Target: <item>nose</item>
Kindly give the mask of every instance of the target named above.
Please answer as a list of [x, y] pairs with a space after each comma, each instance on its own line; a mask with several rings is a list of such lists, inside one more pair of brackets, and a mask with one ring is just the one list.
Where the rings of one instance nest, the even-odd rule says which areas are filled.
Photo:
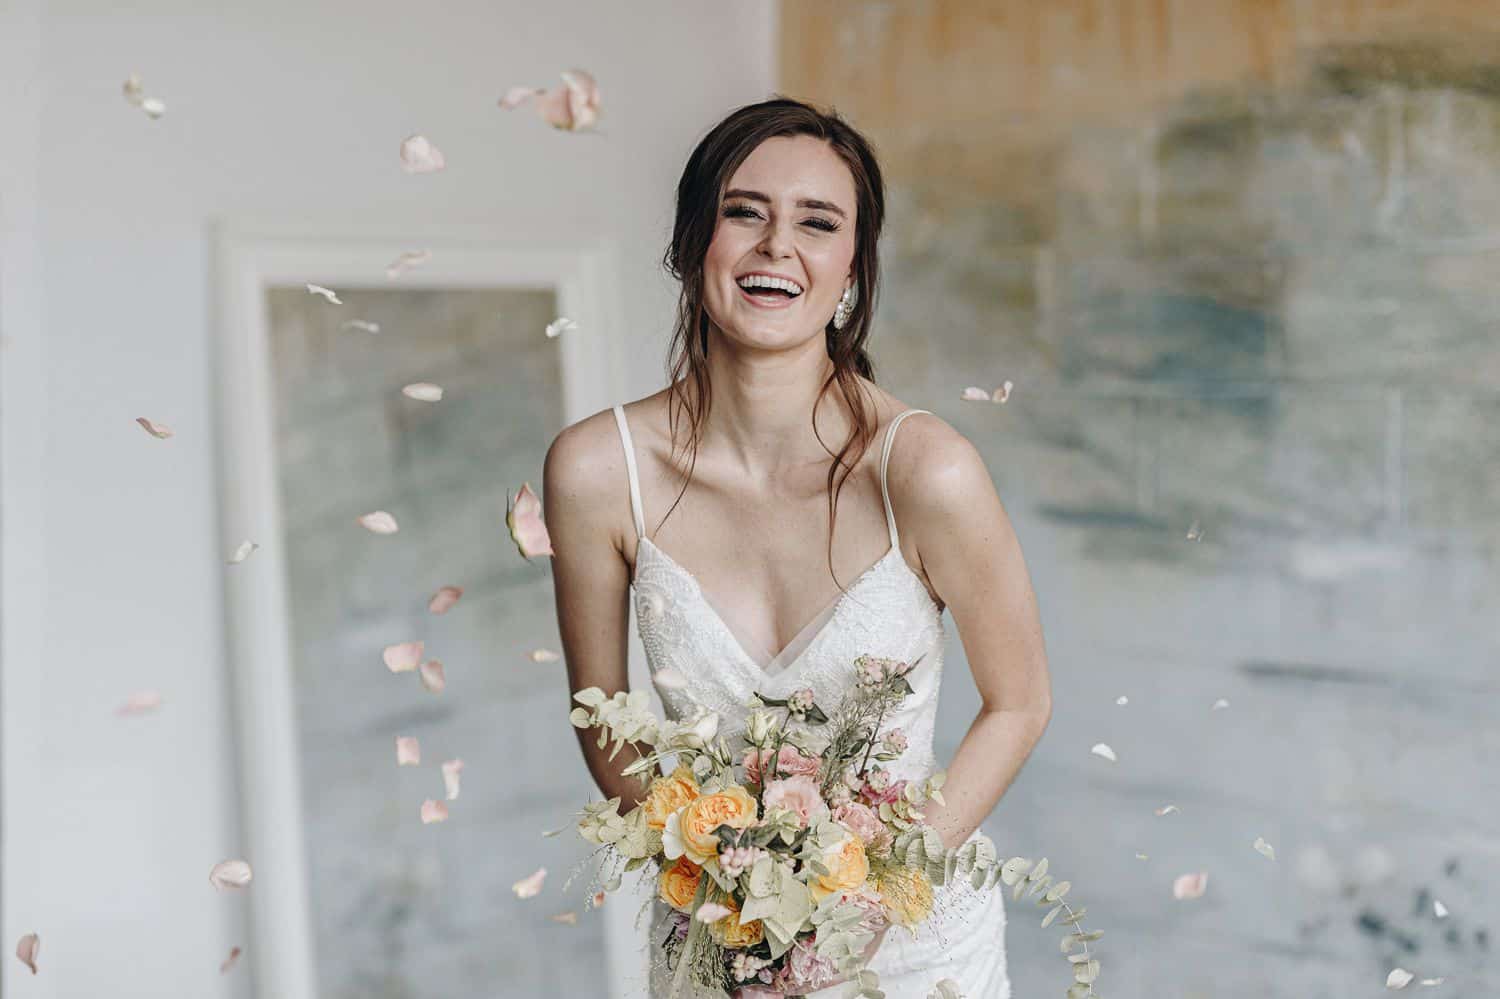
[[791, 255], [792, 237], [792, 223], [788, 220], [782, 220], [778, 219], [769, 226], [760, 247], [761, 252], [772, 259], [776, 259]]

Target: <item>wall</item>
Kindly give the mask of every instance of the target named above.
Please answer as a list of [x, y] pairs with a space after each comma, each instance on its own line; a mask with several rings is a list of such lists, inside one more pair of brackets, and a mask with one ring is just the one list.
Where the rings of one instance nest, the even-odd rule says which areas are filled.
[[[15, 746], [38, 762], [29, 785], [6, 785], [6, 812], [24, 811], [29, 840], [5, 843], [7, 937], [35, 928], [43, 935], [43, 973], [15, 984], [16, 996], [248, 996], [246, 965], [221, 977], [218, 963], [243, 939], [245, 896], [216, 893], [206, 881], [212, 863], [240, 852], [222, 616], [210, 349], [214, 328], [211, 223], [345, 233], [413, 224], [472, 227], [478, 236], [546, 246], [605, 236], [624, 250], [622, 324], [640, 344], [622, 381], [638, 396], [658, 383], [671, 313], [670, 286], [657, 265], [670, 220], [671, 182], [698, 132], [731, 106], [763, 97], [772, 79], [768, 5], [448, 3], [434, 8], [344, 1], [314, 4], [52, 3], [41, 13], [37, 228], [44, 278], [37, 289], [48, 351], [29, 339], [26, 367], [5, 377], [38, 387], [23, 411], [5, 399], [5, 441], [29, 434], [47, 450], [38, 461], [46, 575], [24, 580], [46, 604], [35, 642], [6, 640], [6, 712], [14, 683], [37, 682], [32, 746]], [[513, 83], [554, 84], [558, 70], [578, 65], [598, 75], [606, 108], [597, 135], [556, 134], [528, 112], [507, 115], [494, 102]], [[440, 175], [406, 176], [396, 165], [399, 140], [420, 130], [445, 150], [450, 167]], [[135, 71], [168, 111], [154, 122], [121, 99], [121, 80]], [[165, 702], [151, 717], [116, 718], [115, 707], [142, 687], [160, 688]], [[143, 415], [170, 425], [176, 436], [155, 441], [131, 421]]]
[[[834, 104], [872, 136], [888, 169], [892, 207], [874, 352], [884, 382], [907, 401], [944, 415], [979, 445], [1020, 533], [1040, 597], [1054, 676], [1055, 716], [1046, 738], [988, 825], [1004, 851], [1047, 856], [1103, 931], [1100, 993], [1117, 997], [1341, 997], [1376, 993], [1394, 965], [1447, 979], [1447, 995], [1490, 995], [1500, 978], [1494, 950], [1500, 811], [1480, 764], [1500, 748], [1495, 728], [1500, 486], [1500, 344], [1493, 327], [1500, 262], [1500, 112], [1491, 3], [1202, 3], [835, 3], [783, 7], [781, 86], [794, 95]], [[1018, 996], [1060, 993], [1069, 976], [1037, 909], [1013, 903], [1008, 941]], [[959, 669], [945, 691], [944, 730], [951, 751], [977, 704]], [[957, 401], [965, 385], [1015, 384], [1005, 406]], [[1195, 903], [1171, 898], [1174, 877], [1207, 870], [1209, 891]], [[1101, 740], [1116, 749], [1116, 765], [1088, 753]], [[1257, 835], [1275, 846], [1274, 863], [1251, 849]]]

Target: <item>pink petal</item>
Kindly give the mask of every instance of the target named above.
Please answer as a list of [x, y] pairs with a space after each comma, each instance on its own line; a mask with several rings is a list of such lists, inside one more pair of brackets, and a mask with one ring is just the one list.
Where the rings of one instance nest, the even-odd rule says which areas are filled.
[[1173, 883], [1173, 896], [1178, 900], [1190, 900], [1200, 898], [1206, 889], [1207, 877], [1205, 871], [1178, 876]]
[[440, 588], [429, 600], [428, 609], [430, 613], [437, 615], [445, 614], [449, 610], [460, 600], [464, 591], [462, 587], [451, 585], [447, 585]]
[[442, 693], [446, 684], [443, 664], [439, 661], [434, 659], [420, 664], [419, 671], [422, 684], [430, 693]]
[[219, 970], [222, 975], [231, 970], [237, 962], [242, 952], [240, 947], [234, 945], [231, 949], [226, 959], [222, 962]]
[[529, 653], [529, 658], [536, 663], [552, 662], [560, 659], [559, 654], [551, 650], [544, 648], [538, 648]]
[[154, 690], [142, 690], [130, 694], [125, 703], [117, 709], [117, 715], [128, 716], [148, 713], [158, 708], [162, 702], [162, 698], [159, 692]]
[[578, 131], [589, 128], [596, 123], [599, 116], [600, 95], [597, 83], [591, 74], [581, 69], [573, 69], [563, 72], [561, 76], [567, 88], [568, 102], [570, 117], [569, 130]]
[[424, 801], [421, 807], [421, 820], [423, 824], [428, 824], [446, 821], [450, 815], [445, 803], [431, 799]]
[[342, 329], [357, 329], [370, 334], [377, 334], [381, 331], [379, 323], [369, 321], [360, 319], [353, 319], [344, 322], [341, 326]]
[[40, 944], [38, 933], [28, 933], [19, 938], [16, 950], [16, 955], [35, 975], [38, 971], [37, 960]]
[[427, 402], [437, 402], [443, 398], [443, 390], [440, 386], [430, 383], [421, 382], [405, 385], [402, 390], [402, 395], [415, 400]]
[[418, 738], [414, 737], [398, 736], [396, 740], [397, 760], [399, 766], [420, 766], [420, 747]]
[[571, 926], [576, 926], [578, 919], [577, 913], [573, 911], [569, 911], [550, 916], [551, 920], [558, 923]]
[[409, 671], [417, 669], [422, 660], [424, 649], [424, 643], [420, 641], [400, 643], [388, 646], [383, 651], [383, 660], [388, 669], [394, 673]]
[[595, 909], [603, 905], [606, 899], [606, 893], [603, 891], [597, 891], [592, 898], [592, 905]]
[[138, 75], [133, 72], [124, 82], [122, 86], [122, 92], [127, 102], [138, 107], [144, 98], [143, 84]]
[[547, 872], [545, 867], [537, 869], [534, 873], [523, 879], [514, 883], [512, 889], [518, 898], [523, 899], [534, 897], [541, 891]]
[[156, 423], [144, 417], [139, 417], [135, 421], [146, 430], [147, 433], [158, 439], [165, 439], [173, 436], [173, 431], [164, 424]]
[[334, 291], [328, 288], [314, 284], [309, 283], [305, 285], [309, 293], [322, 296], [331, 304], [339, 305], [343, 304]]
[[545, 89], [525, 86], [514, 86], [507, 90], [505, 94], [499, 101], [499, 107], [503, 110], [512, 110], [534, 97], [545, 93]]
[[532, 491], [528, 483], [524, 483], [512, 504], [508, 498], [507, 525], [521, 555], [528, 560], [534, 556], [554, 554], [546, 527], [541, 518], [541, 504], [539, 499]]
[[252, 878], [252, 869], [247, 861], [236, 859], [221, 861], [211, 869], [210, 880], [216, 889], [237, 889], [242, 888], [249, 884]]
[[1091, 753], [1111, 762], [1116, 762], [1117, 758], [1115, 753], [1111, 747], [1104, 743], [1098, 743], [1091, 748]]
[[445, 166], [445, 158], [439, 149], [423, 135], [412, 135], [403, 141], [400, 148], [400, 157], [402, 168], [409, 173], [428, 173], [442, 170]]
[[460, 789], [460, 777], [464, 764], [462, 760], [457, 758], [445, 762], [440, 765], [445, 784], [447, 800], [455, 800], [459, 797]]
[[1386, 983], [1386, 988], [1394, 990], [1399, 990], [1403, 989], [1412, 981], [1415, 976], [1410, 972], [1402, 968], [1398, 967], [1392, 970], [1389, 974]]
[[1013, 388], [1013, 382], [1008, 380], [993, 392], [992, 399], [994, 402], [1003, 404], [1007, 402]]
[[400, 529], [395, 517], [384, 511], [377, 510], [360, 516], [356, 518], [357, 523], [373, 533], [381, 535], [387, 535], [395, 533]]
[[579, 325], [573, 320], [566, 317], [559, 317], [547, 325], [544, 332], [547, 338], [555, 338], [566, 332], [576, 331]]
[[1172, 804], [1168, 804], [1155, 809], [1155, 814], [1159, 817], [1178, 812], [1179, 811], [1178, 807]]
[[963, 389], [960, 397], [962, 401], [977, 401], [986, 402], [990, 401], [990, 394], [984, 389], [977, 386], [970, 386]]
[[535, 102], [535, 111], [550, 125], [559, 130], [570, 130], [572, 123], [572, 111], [567, 88], [563, 86], [550, 89], [538, 95]]
[[424, 264], [430, 260], [432, 255], [430, 250], [425, 249], [414, 251], [404, 251], [386, 267], [386, 276], [388, 280], [394, 280], [400, 277], [405, 271]]
[[700, 906], [694, 914], [694, 918], [701, 922], [708, 923], [714, 923], [731, 915], [734, 911], [721, 904], [709, 902]]

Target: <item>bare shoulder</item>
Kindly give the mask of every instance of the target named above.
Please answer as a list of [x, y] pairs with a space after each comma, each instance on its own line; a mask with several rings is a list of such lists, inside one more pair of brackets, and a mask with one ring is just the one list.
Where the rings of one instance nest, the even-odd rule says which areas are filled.
[[552, 440], [545, 458], [543, 480], [544, 516], [553, 528], [570, 533], [606, 533], [620, 547], [628, 521], [628, 479], [622, 443], [612, 409], [605, 409], [567, 426]]
[[970, 440], [941, 417], [924, 412], [905, 418], [896, 433], [887, 470], [887, 482], [894, 508], [919, 525], [939, 523], [947, 516], [973, 510], [978, 504], [999, 503], [991, 476], [978, 449]]

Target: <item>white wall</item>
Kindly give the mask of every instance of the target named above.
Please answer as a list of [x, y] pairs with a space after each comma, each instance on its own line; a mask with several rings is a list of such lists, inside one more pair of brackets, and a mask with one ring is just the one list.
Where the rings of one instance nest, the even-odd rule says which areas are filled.
[[[45, 556], [45, 581], [14, 579], [15, 481], [6, 462], [5, 616], [46, 603], [32, 647], [6, 625], [4, 676], [8, 724], [17, 682], [39, 678], [31, 724], [6, 729], [5, 951], [30, 928], [43, 935], [42, 974], [33, 978], [6, 956], [6, 996], [246, 996], [245, 975], [219, 976], [218, 963], [245, 930], [243, 897], [215, 894], [206, 877], [214, 861], [241, 853], [223, 632], [211, 350], [214, 318], [210, 224], [324, 227], [330, 235], [414, 225], [466, 225], [524, 243], [611, 238], [620, 250], [624, 326], [639, 346], [624, 379], [636, 396], [659, 385], [673, 298], [659, 266], [676, 177], [693, 142], [721, 113], [772, 91], [772, 3], [396, 3], [276, 1], [256, 4], [54, 2], [41, 14], [38, 236], [45, 360], [35, 337], [5, 349], [4, 443], [40, 447], [42, 531], [26, 523], [26, 536]], [[513, 83], [551, 84], [571, 65], [597, 75], [605, 108], [597, 136], [555, 133], [529, 113], [501, 113], [494, 102]], [[420, 130], [446, 151], [448, 171], [408, 177], [397, 166], [399, 140]], [[152, 122], [120, 97], [120, 82], [133, 70], [168, 105], [166, 117]], [[166, 704], [150, 719], [116, 719], [113, 709], [138, 687], [159, 687]], [[139, 415], [169, 423], [177, 436], [154, 441], [132, 422]], [[16, 38], [29, 4], [0, 13], [0, 38]], [[12, 166], [0, 195], [31, 200]], [[40, 762], [21, 784], [9, 783], [28, 752]], [[25, 317], [5, 284], [4, 318]]]

